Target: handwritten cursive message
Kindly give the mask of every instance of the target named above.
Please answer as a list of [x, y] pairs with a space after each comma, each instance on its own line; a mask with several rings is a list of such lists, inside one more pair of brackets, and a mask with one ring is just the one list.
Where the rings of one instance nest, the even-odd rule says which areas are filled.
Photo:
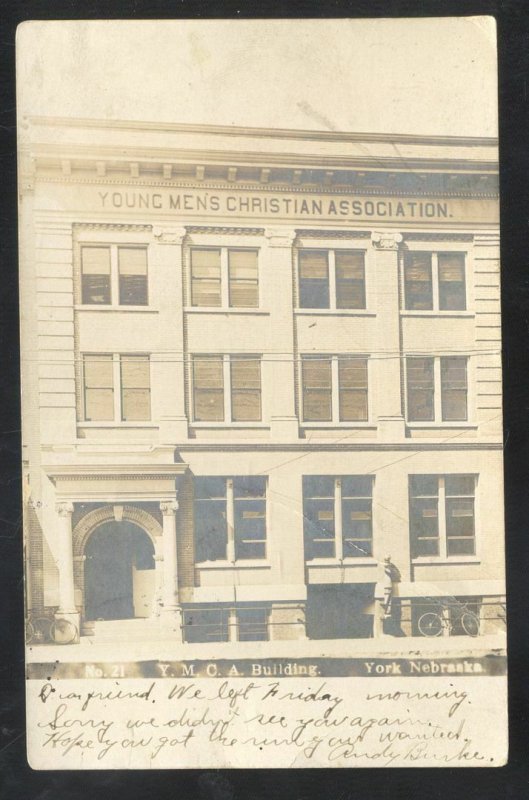
[[503, 745], [506, 721], [497, 710], [505, 706], [504, 698], [492, 707], [489, 699], [504, 693], [504, 681], [493, 676], [478, 679], [408, 679], [405, 686], [393, 680], [381, 682], [374, 679], [310, 679], [272, 680], [212, 679], [207, 681], [138, 679], [83, 681], [70, 680], [28, 681], [29, 718], [35, 722], [27, 737], [30, 763], [37, 768], [139, 768], [279, 766], [288, 767], [361, 766], [493, 766], [505, 759]]

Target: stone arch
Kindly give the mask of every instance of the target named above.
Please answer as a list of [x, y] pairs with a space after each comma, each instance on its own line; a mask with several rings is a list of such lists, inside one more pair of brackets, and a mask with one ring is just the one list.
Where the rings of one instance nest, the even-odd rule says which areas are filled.
[[[75, 605], [84, 617], [84, 554], [87, 541], [94, 530], [100, 525], [115, 519], [114, 504], [101, 507], [89, 512], [81, 518], [73, 530], [74, 583], [77, 597]], [[129, 505], [124, 505], [121, 519], [136, 524], [148, 535], [152, 542], [156, 560], [160, 546], [163, 529], [159, 522], [148, 512], [143, 509]]]

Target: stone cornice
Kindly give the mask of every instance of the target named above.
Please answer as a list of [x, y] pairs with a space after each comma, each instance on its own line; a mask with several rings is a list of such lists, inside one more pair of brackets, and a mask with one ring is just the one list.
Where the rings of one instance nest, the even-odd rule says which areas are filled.
[[497, 146], [498, 138], [488, 137], [434, 136], [410, 134], [321, 131], [294, 129], [274, 129], [254, 127], [158, 122], [146, 122], [127, 120], [110, 120], [37, 116], [22, 118], [21, 127], [31, 125], [94, 129], [140, 130], [166, 132], [206, 133], [211, 135], [238, 136], [283, 139], [297, 139], [323, 141], [407, 143], [446, 146], [453, 145], [473, 147], [478, 146]]
[[416, 186], [406, 191], [393, 188], [374, 188], [366, 186], [357, 187], [353, 186], [337, 185], [331, 187], [320, 184], [305, 185], [295, 185], [287, 183], [262, 184], [255, 182], [240, 182], [235, 183], [207, 181], [199, 182], [194, 181], [166, 180], [145, 177], [133, 179], [129, 175], [118, 178], [91, 177], [87, 175], [42, 175], [35, 174], [32, 181], [32, 190], [36, 183], [52, 183], [68, 185], [125, 186], [133, 190], [137, 187], [146, 189], [161, 188], [185, 190], [193, 189], [206, 191], [210, 190], [255, 191], [261, 193], [279, 194], [283, 193], [309, 195], [313, 194], [334, 196], [338, 195], [406, 198], [411, 197], [440, 198], [489, 199], [497, 200], [500, 194], [496, 191], [482, 191], [432, 190]]
[[175, 478], [185, 473], [187, 469], [187, 464], [179, 463], [163, 465], [159, 464], [136, 464], [116, 465], [104, 463], [105, 464], [63, 465], [51, 465], [43, 467], [47, 475], [54, 484], [59, 480], [63, 481], [96, 480], [151, 480], [165, 480]]

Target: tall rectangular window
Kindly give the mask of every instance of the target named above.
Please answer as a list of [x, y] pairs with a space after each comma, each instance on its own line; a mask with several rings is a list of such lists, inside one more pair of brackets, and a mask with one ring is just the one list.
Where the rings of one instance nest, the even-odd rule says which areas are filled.
[[266, 478], [261, 476], [253, 477], [239, 477], [233, 479], [234, 523], [234, 533], [235, 555], [236, 560], [243, 559], [261, 559], [266, 557]]
[[465, 253], [439, 253], [438, 258], [439, 298], [439, 308], [442, 310], [466, 310], [465, 270]]
[[198, 562], [218, 560], [227, 560], [227, 502], [226, 479], [222, 477], [196, 477], [194, 481], [194, 494], [195, 498], [194, 507], [195, 559]]
[[366, 305], [365, 274], [364, 253], [359, 251], [334, 251], [336, 275], [336, 309], [364, 309]]
[[329, 272], [328, 257], [327, 251], [300, 250], [299, 255], [299, 279], [300, 307], [305, 308], [330, 308]]
[[473, 555], [475, 551], [475, 515], [474, 506], [475, 480], [474, 476], [445, 476], [447, 556]]
[[373, 536], [372, 519], [372, 504], [373, 482], [372, 476], [303, 476], [303, 502], [305, 557], [307, 561], [320, 558], [352, 558], [371, 557]]
[[194, 417], [195, 421], [221, 421], [225, 420], [224, 411], [224, 372], [222, 356], [194, 356], [193, 361], [193, 381]]
[[81, 302], [85, 304], [111, 304], [111, 263], [110, 246], [82, 246], [81, 251], [81, 291], [82, 295]]
[[441, 383], [442, 417], [443, 421], [463, 421], [467, 420], [467, 394], [468, 390], [467, 381], [467, 358], [463, 357], [441, 357], [440, 361], [441, 371]]
[[368, 417], [368, 387], [367, 360], [359, 358], [338, 357], [339, 379], [339, 395], [340, 421], [366, 421]]
[[318, 558], [334, 558], [336, 553], [335, 542], [335, 478], [328, 476], [303, 476], [303, 507], [305, 556], [306, 560], [312, 560]]
[[229, 286], [229, 307], [259, 307], [258, 255], [258, 250], [228, 249]]
[[372, 556], [372, 493], [373, 479], [369, 476], [345, 476], [341, 479], [342, 527], [343, 557], [357, 557]]
[[151, 416], [150, 403], [150, 360], [148, 356], [138, 355], [122, 355], [120, 360], [121, 372], [121, 412], [123, 421], [132, 421], [149, 420]]
[[410, 529], [412, 558], [428, 556], [454, 557], [461, 556], [470, 556], [475, 554], [475, 492], [476, 478], [472, 475], [414, 475], [409, 477], [410, 503]]
[[231, 370], [231, 407], [232, 421], [257, 421], [261, 419], [261, 363], [259, 359], [241, 356], [231, 356], [230, 360]]
[[433, 302], [432, 269], [431, 254], [418, 252], [410, 252], [405, 254], [404, 271], [405, 295], [405, 307], [409, 310], [433, 310]]
[[439, 556], [439, 478], [435, 476], [410, 476], [410, 526], [412, 557], [427, 556]]
[[191, 301], [193, 306], [218, 307], [222, 306], [221, 293], [221, 250], [210, 248], [192, 248], [191, 253]]
[[144, 247], [118, 247], [118, 254], [119, 284], [119, 301], [121, 305], [148, 305], [147, 255], [147, 249]]
[[435, 421], [434, 393], [435, 389], [434, 378], [434, 358], [410, 357], [406, 359], [407, 371], [407, 387], [408, 421]]
[[113, 421], [115, 413], [114, 402], [113, 355], [104, 355], [84, 355], [83, 360], [84, 398], [84, 417], [86, 421]]
[[331, 357], [303, 357], [302, 362], [303, 412], [304, 421], [332, 421], [332, 390]]

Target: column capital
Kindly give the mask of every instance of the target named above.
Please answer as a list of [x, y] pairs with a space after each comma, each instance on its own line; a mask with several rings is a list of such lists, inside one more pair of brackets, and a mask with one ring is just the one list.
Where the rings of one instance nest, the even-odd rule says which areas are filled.
[[153, 227], [153, 235], [158, 244], [166, 244], [181, 245], [187, 233], [186, 228], [184, 227], [164, 226], [158, 225]]
[[292, 228], [265, 228], [265, 236], [268, 240], [270, 247], [291, 247], [296, 237], [296, 230]]
[[373, 231], [371, 235], [371, 240], [373, 247], [377, 250], [384, 250], [397, 251], [404, 238], [401, 233], [393, 231], [386, 231], [382, 232], [378, 231]]
[[74, 506], [72, 502], [66, 501], [64, 502], [60, 502], [56, 504], [56, 510], [60, 517], [67, 517], [72, 515], [74, 510]]
[[173, 516], [179, 508], [178, 502], [175, 499], [170, 501], [166, 501], [160, 502], [160, 510], [164, 516]]

